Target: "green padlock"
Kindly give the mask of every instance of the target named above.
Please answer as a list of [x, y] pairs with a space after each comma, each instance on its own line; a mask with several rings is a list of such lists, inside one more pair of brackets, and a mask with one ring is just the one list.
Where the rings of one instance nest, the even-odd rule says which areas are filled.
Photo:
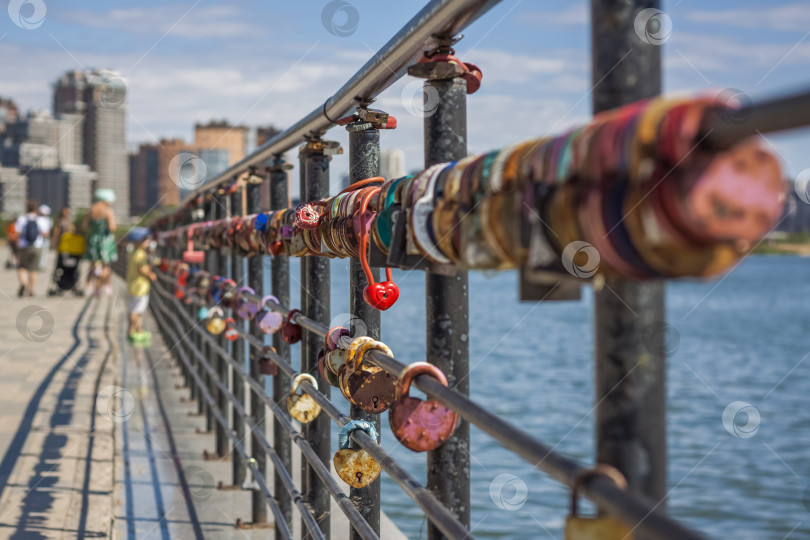
[[603, 475], [613, 480], [620, 489], [626, 489], [627, 483], [624, 477], [618, 470], [611, 466], [598, 463], [594, 468], [585, 471], [578, 476], [571, 493], [571, 500], [570, 513], [566, 519], [564, 534], [564, 540], [633, 540], [634, 536], [630, 527], [612, 516], [599, 513], [595, 516], [579, 516], [578, 511], [578, 491], [584, 481], [597, 475]]

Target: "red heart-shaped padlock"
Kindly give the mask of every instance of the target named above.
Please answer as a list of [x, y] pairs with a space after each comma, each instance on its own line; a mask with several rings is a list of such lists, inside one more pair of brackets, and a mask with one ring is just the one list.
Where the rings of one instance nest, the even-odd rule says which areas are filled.
[[397, 285], [389, 280], [384, 282], [373, 283], [364, 288], [363, 295], [365, 301], [374, 308], [380, 310], [386, 310], [392, 306], [397, 300], [399, 296], [399, 290]]
[[296, 223], [300, 228], [308, 230], [315, 230], [317, 227], [321, 216], [311, 204], [303, 203], [297, 206], [295, 210], [295, 219]]

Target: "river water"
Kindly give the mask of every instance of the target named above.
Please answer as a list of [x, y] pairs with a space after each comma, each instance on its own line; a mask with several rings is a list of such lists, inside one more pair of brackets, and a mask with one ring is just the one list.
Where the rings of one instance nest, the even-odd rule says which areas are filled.
[[[708, 282], [671, 282], [667, 288], [668, 348], [672, 350], [668, 363], [669, 513], [715, 538], [810, 538], [810, 463], [807, 459], [810, 440], [810, 309], [810, 258], [753, 255], [722, 279]], [[587, 287], [580, 302], [519, 303], [515, 272], [490, 275], [472, 271], [470, 275], [471, 396], [488, 409], [560, 451], [585, 463], [593, 463], [593, 293]], [[472, 462], [471, 477], [473, 535], [480, 538], [528, 539], [560, 538], [569, 500], [566, 490], [472, 426], [471, 433]], [[402, 295], [395, 306], [383, 314], [383, 339], [402, 362], [424, 360], [424, 272], [394, 273]], [[383, 472], [382, 508], [410, 538], [426, 538], [425, 516]], [[425, 479], [425, 455], [413, 453], [399, 445], [388, 428], [387, 415], [383, 419], [383, 446], [421, 482]], [[332, 314], [348, 312], [348, 261], [332, 260]], [[291, 266], [294, 307], [298, 305], [299, 269], [296, 260]]]

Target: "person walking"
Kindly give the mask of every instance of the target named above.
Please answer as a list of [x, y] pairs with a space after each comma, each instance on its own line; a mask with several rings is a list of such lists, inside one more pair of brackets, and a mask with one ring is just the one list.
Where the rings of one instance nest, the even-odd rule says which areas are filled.
[[[38, 211], [40, 218], [40, 222], [46, 224], [49, 231], [52, 230], [51, 209], [47, 204], [43, 204], [39, 206]], [[41, 255], [40, 258], [39, 270], [42, 271], [46, 270], [48, 261], [51, 242], [47, 241], [43, 242]]]
[[10, 252], [10, 256], [6, 263], [6, 269], [14, 269], [18, 268], [18, 243], [19, 235], [16, 229], [16, 222], [17, 218], [13, 218], [15, 219], [9, 223], [6, 228], [6, 238]]
[[72, 221], [69, 207], [64, 207], [61, 211], [59, 217], [54, 225], [53, 233], [51, 235], [51, 249], [58, 252], [59, 243], [63, 234], [75, 232], [75, 227]]
[[83, 227], [88, 233], [86, 258], [90, 260], [91, 264], [88, 275], [87, 282], [94, 281], [94, 295], [98, 295], [102, 291], [107, 295], [111, 294], [112, 290], [110, 283], [111, 272], [110, 264], [117, 261], [117, 250], [113, 233], [116, 228], [116, 221], [111, 205], [116, 199], [114, 191], [110, 189], [97, 189], [94, 195], [96, 200], [84, 218]]
[[33, 297], [36, 274], [39, 271], [42, 249], [50, 233], [50, 219], [44, 219], [39, 215], [36, 202], [30, 199], [26, 205], [26, 214], [19, 217], [15, 223], [15, 229], [19, 236], [18, 241], [18, 257], [19, 261], [18, 272], [18, 277], [20, 285], [18, 292], [19, 297], [26, 295]]

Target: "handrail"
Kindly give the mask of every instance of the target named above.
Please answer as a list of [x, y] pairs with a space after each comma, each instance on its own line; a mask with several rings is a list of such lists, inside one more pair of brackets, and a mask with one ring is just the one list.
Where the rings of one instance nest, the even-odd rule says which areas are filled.
[[[564, 456], [503, 419], [491, 413], [473, 401], [427, 375], [415, 376], [412, 383], [429, 397], [436, 399], [491, 436], [501, 444], [556, 480], [571, 488], [587, 468]], [[653, 501], [634, 493], [629, 493], [619, 488], [609, 479], [598, 475], [582, 483], [581, 493], [604, 510], [628, 523], [636, 524], [638, 530], [652, 538], [664, 540], [681, 539], [699, 540], [705, 537], [665, 515]], [[452, 515], [435, 516], [436, 508], [445, 508], [432, 499], [433, 505], [424, 504], [419, 498], [432, 495], [403, 469], [396, 464], [374, 440], [362, 431], [352, 433], [353, 440], [375, 457], [382, 467], [433, 520], [441, 518], [437, 523], [445, 527], [460, 526]], [[338, 425], [343, 426], [349, 421], [328, 398], [304, 380], [299, 387], [309, 394]], [[379, 351], [371, 350], [363, 357], [397, 377], [407, 365]], [[298, 312], [291, 317], [292, 322], [322, 337], [329, 331], [328, 327]], [[270, 300], [261, 305], [261, 299], [243, 291], [240, 295], [249, 301], [286, 315], [291, 311]], [[273, 352], [267, 356], [292, 379], [300, 373]], [[205, 332], [200, 333], [219, 355], [236, 367], [235, 361]], [[237, 326], [236, 331], [256, 350], [262, 350], [265, 345]], [[468, 533], [451, 528], [443, 531], [451, 538], [472, 538]], [[160, 280], [168, 283], [173, 282], [169, 274], [160, 272]], [[192, 295], [192, 303], [202, 306], [208, 305]], [[177, 299], [161, 289], [160, 294], [179, 303]], [[178, 309], [181, 316], [188, 320], [190, 315]], [[258, 391], [254, 382], [247, 378], [252, 388]], [[239, 374], [244, 375], [240, 367]]]
[[208, 191], [237, 176], [263, 164], [273, 156], [289, 150], [304, 141], [307, 136], [319, 136], [335, 124], [338, 119], [363, 100], [371, 100], [404, 75], [408, 65], [414, 62], [424, 51], [438, 44], [436, 36], [451, 37], [458, 33], [501, 0], [433, 0], [423, 8], [332, 96], [322, 105], [291, 126], [275, 136], [252, 153], [231, 166], [212, 180], [199, 187], [181, 201], [180, 206], [184, 206], [201, 192]]

